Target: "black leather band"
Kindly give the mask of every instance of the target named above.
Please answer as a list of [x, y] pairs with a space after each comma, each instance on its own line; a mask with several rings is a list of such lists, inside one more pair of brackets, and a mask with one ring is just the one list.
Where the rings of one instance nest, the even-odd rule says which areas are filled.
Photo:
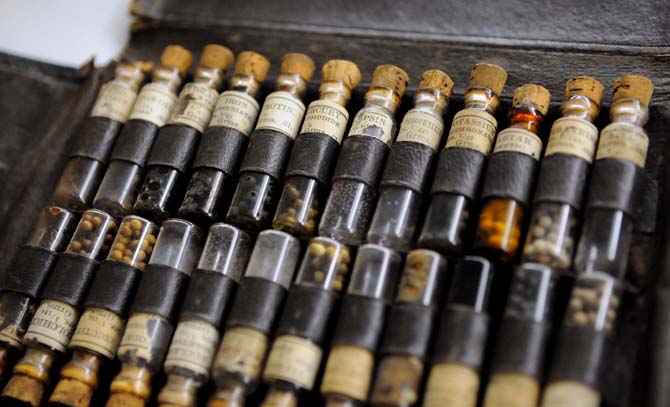
[[37, 247], [24, 245], [20, 248], [16, 258], [11, 268], [7, 270], [1, 289], [24, 294], [33, 298], [38, 298], [47, 282], [52, 269], [57, 260], [58, 256], [55, 252], [45, 249]]
[[338, 300], [337, 295], [332, 292], [319, 289], [313, 287], [293, 286], [289, 292], [284, 311], [281, 317], [277, 331], [277, 335], [282, 335], [287, 334], [305, 338], [318, 345], [322, 345], [326, 338], [327, 333], [334, 322], [334, 317]]
[[392, 146], [386, 166], [382, 177], [381, 186], [394, 186], [401, 187], [413, 190], [418, 193], [422, 193], [425, 187], [427, 176], [431, 168], [436, 151], [429, 147], [421, 143], [409, 142], [398, 142]]
[[459, 363], [479, 370], [483, 362], [485, 349], [489, 328], [489, 318], [487, 314], [474, 312], [472, 309], [463, 307], [448, 307], [442, 315], [440, 319], [437, 337], [432, 357], [433, 364], [446, 363]]
[[183, 300], [189, 280], [189, 276], [176, 269], [170, 267], [159, 265], [148, 265], [141, 278], [138, 289], [131, 308], [131, 312], [139, 312], [156, 314], [170, 321], [175, 321], [178, 312]]
[[236, 174], [242, 160], [243, 154], [247, 147], [248, 137], [239, 131], [231, 128], [219, 126], [215, 126], [207, 129], [203, 134], [197, 154], [193, 165], [193, 169], [205, 167], [214, 168], [219, 170], [230, 176]]
[[533, 158], [523, 153], [511, 152], [501, 152], [494, 155], [490, 158], [486, 173], [482, 190], [481, 199], [498, 198], [503, 198], [512, 199], [526, 205], [529, 203], [530, 196], [534, 182], [535, 172], [538, 165], [537, 161]]
[[323, 185], [328, 184], [332, 173], [339, 150], [339, 144], [332, 138], [322, 133], [304, 133], [297, 136], [291, 154], [286, 172], [286, 178], [295, 175], [299, 175], [315, 179]]
[[196, 129], [185, 125], [177, 124], [170, 124], [164, 126], [159, 130], [147, 161], [147, 166], [153, 166], [158, 165], [171, 167], [176, 169], [183, 173], [187, 171], [195, 154], [199, 142], [200, 134]]
[[157, 125], [148, 121], [138, 119], [134, 119], [128, 121], [124, 126], [113, 149], [110, 160], [123, 160], [131, 162], [141, 166], [145, 164], [159, 129]]
[[106, 164], [123, 124], [117, 121], [103, 117], [88, 117], [84, 122], [78, 132], [74, 147], [70, 156], [73, 157], [77, 156], [90, 158]]
[[529, 320], [508, 317], [503, 319], [501, 325], [496, 334], [496, 349], [493, 368], [496, 371], [522, 373], [539, 379], [544, 367], [546, 346], [550, 333], [550, 325], [547, 321], [539, 323]]
[[604, 208], [616, 210], [622, 210], [632, 217], [637, 215], [636, 209], [641, 195], [640, 191], [642, 184], [643, 170], [631, 162], [618, 159], [602, 159], [595, 162], [592, 173], [591, 180], [589, 184], [589, 193], [587, 203], [587, 208]]
[[66, 253], [60, 255], [42, 295], [42, 299], [48, 299], [61, 301], [76, 308], [80, 308], [93, 281], [98, 264], [97, 262], [89, 258], [74, 254]]
[[384, 166], [390, 149], [387, 144], [380, 140], [372, 137], [364, 136], [345, 137], [332, 180], [347, 179], [356, 180], [376, 188], [380, 179], [381, 173]]
[[533, 201], [535, 204], [545, 202], [554, 202], [567, 204], [578, 210], [581, 208], [589, 169], [590, 166], [588, 162], [578, 157], [565, 154], [554, 154], [547, 157], [543, 158], [539, 173], [537, 185]]
[[598, 387], [600, 383], [601, 370], [603, 366], [609, 340], [604, 331], [595, 331], [589, 327], [562, 326], [558, 338], [557, 348], [552, 361], [550, 381], [569, 380], [581, 382], [588, 385]]
[[422, 358], [426, 357], [435, 323], [436, 315], [435, 309], [411, 303], [394, 303], [388, 313], [387, 322], [380, 350], [380, 354], [410, 355]]
[[106, 260], [101, 264], [84, 303], [84, 307], [89, 307], [102, 308], [110, 311], [124, 318], [126, 317], [132, 301], [134, 297], [142, 274], [140, 270], [126, 263], [114, 260]]
[[487, 156], [475, 150], [463, 148], [452, 148], [448, 149], [443, 149], [440, 153], [437, 162], [434, 181], [432, 185], [431, 193], [442, 193], [444, 192], [462, 195], [472, 200], [478, 197], [487, 161]]
[[220, 327], [233, 302], [238, 285], [237, 282], [220, 273], [209, 271], [197, 270], [192, 276], [180, 314], [180, 318], [197, 318], [205, 321], [216, 327]]
[[332, 345], [348, 345], [355, 346], [366, 349], [374, 354], [381, 338], [387, 308], [386, 304], [380, 299], [375, 299], [358, 295], [347, 295], [344, 296], [335, 332], [332, 341]]
[[264, 279], [256, 278], [243, 278], [240, 283], [234, 304], [233, 305], [230, 316], [227, 322], [227, 327], [242, 326], [252, 328], [269, 335], [273, 332], [281, 314], [283, 305], [287, 295], [287, 291], [283, 286]]
[[286, 167], [287, 161], [293, 142], [293, 140], [284, 134], [273, 130], [262, 129], [256, 130], [250, 135], [249, 144], [244, 159], [240, 168], [240, 172], [250, 171], [263, 173], [272, 177], [276, 180], [282, 179]]

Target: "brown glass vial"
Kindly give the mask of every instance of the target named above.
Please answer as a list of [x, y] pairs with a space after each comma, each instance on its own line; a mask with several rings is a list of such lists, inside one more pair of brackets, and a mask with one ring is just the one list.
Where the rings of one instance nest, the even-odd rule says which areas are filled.
[[129, 63], [121, 63], [117, 65], [114, 79], [102, 86], [90, 115], [83, 124], [81, 132], [77, 136], [77, 141], [54, 192], [52, 199], [52, 204], [76, 213], [81, 212], [89, 207], [104, 173], [106, 164], [117, 137], [127, 119], [136, 100], [139, 88], [145, 80], [146, 74], [152, 67], [151, 63], [141, 61]]
[[288, 156], [303, 119], [305, 107], [302, 101], [305, 94], [307, 83], [311, 78], [315, 68], [313, 60], [304, 54], [290, 53], [283, 56], [279, 75], [276, 81], [276, 91], [266, 97], [254, 131], [249, 140], [249, 144], [240, 168], [239, 180], [226, 218], [227, 222], [252, 234], [256, 234], [270, 226], [279, 195], [280, 183], [285, 171]]
[[189, 51], [178, 45], [170, 45], [165, 48], [158, 64], [152, 69], [152, 81], [142, 87], [128, 119], [112, 151], [109, 164], [93, 202], [93, 206], [118, 217], [129, 215], [135, 202], [142, 178], [145, 163], [158, 131], [168, 120], [173, 109], [177, 103], [177, 93], [192, 64], [192, 57]]
[[178, 212], [178, 216], [203, 226], [211, 224], [223, 217], [226, 201], [230, 198], [233, 180], [247, 146], [247, 142], [256, 122], [260, 107], [256, 99], [259, 88], [269, 69], [270, 63], [263, 55], [250, 51], [244, 51], [238, 55], [234, 73], [229, 82], [229, 89], [220, 95], [215, 106], [207, 129], [203, 134], [193, 167], [193, 172], [184, 199]]
[[464, 109], [458, 112], [452, 122], [445, 148], [440, 152], [431, 189], [430, 202], [417, 244], [420, 247], [434, 250], [444, 255], [462, 255], [470, 246], [477, 213], [475, 205], [483, 178], [485, 166], [493, 146], [497, 127], [497, 122], [494, 116], [499, 106], [499, 99], [507, 78], [507, 72], [499, 66], [481, 63], [473, 67], [468, 88], [464, 95], [465, 103]]
[[360, 83], [360, 71], [355, 63], [345, 60], [329, 60], [322, 68], [322, 82], [319, 90], [320, 98], [309, 105], [301, 131], [297, 137], [288, 164], [283, 190], [273, 222], [273, 228], [287, 232], [303, 240], [308, 240], [315, 235], [321, 211], [324, 205], [326, 190], [348, 122], [349, 116], [346, 106], [350, 99], [352, 90]]

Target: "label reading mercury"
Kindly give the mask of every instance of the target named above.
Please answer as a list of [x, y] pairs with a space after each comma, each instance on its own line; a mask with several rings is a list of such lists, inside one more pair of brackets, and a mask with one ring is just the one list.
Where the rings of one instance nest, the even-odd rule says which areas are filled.
[[455, 116], [452, 123], [445, 147], [445, 149], [454, 148], [466, 148], [477, 151], [488, 156], [494, 141], [497, 127], [497, 122], [495, 118], [487, 112], [475, 109], [465, 109], [458, 112]]
[[414, 142], [426, 145], [434, 150], [438, 148], [443, 131], [444, 125], [440, 119], [430, 114], [419, 111], [410, 111], [405, 116], [401, 124], [398, 134], [396, 142]]
[[214, 108], [209, 126], [220, 126], [234, 129], [246, 136], [250, 134], [256, 121], [259, 110], [259, 104], [253, 97], [245, 93], [237, 91], [226, 91], [220, 95]]
[[177, 102], [177, 96], [165, 87], [155, 84], [147, 84], [142, 88], [130, 115], [129, 119], [138, 119], [152, 123], [161, 128], [168, 120], [173, 109]]
[[374, 360], [372, 354], [365, 349], [357, 347], [344, 345], [334, 346], [329, 355], [321, 387], [321, 392], [325, 394], [330, 393], [341, 394], [359, 400], [366, 400], [370, 385], [371, 377], [373, 372]]
[[110, 359], [113, 359], [124, 331], [125, 324], [123, 319], [114, 313], [100, 308], [90, 308], [83, 313], [80, 319], [75, 332], [70, 343], [70, 347], [77, 347], [87, 349], [100, 354]]
[[169, 123], [174, 124], [182, 124], [194, 128], [200, 132], [204, 131], [210, 121], [212, 112], [218, 97], [218, 93], [214, 90], [203, 84], [190, 83], [185, 85], [180, 94], [178, 102], [170, 117]]
[[217, 329], [207, 322], [195, 320], [184, 320], [179, 323], [177, 327], [173, 338], [164, 364], [166, 368], [179, 367], [195, 372], [206, 377], [208, 376], [210, 367], [219, 341], [219, 333]]
[[172, 333], [172, 326], [168, 321], [158, 315], [142, 313], [135, 313], [129, 319], [124, 332], [118, 351], [118, 355], [135, 360], [143, 360], [149, 362], [154, 362], [161, 360], [167, 350]]
[[512, 128], [508, 128], [499, 133], [495, 144], [494, 153], [507, 152], [518, 152], [529, 156], [539, 161], [542, 148], [542, 142], [540, 138], [532, 132], [522, 129]]
[[292, 139], [296, 137], [305, 112], [305, 107], [303, 103], [288, 92], [282, 91], [277, 91], [267, 96], [264, 103], [258, 119], [256, 129], [264, 129], [277, 131], [284, 134]]
[[593, 159], [598, 138], [598, 132], [596, 127], [592, 124], [584, 120], [573, 118], [562, 118], [555, 121], [551, 129], [546, 151], [545, 156], [561, 153], [575, 156], [591, 163]]
[[63, 302], [51, 300], [44, 300], [38, 308], [25, 335], [25, 340], [33, 340], [50, 347], [60, 352], [65, 352], [76, 325], [78, 318], [78, 311], [73, 307]]
[[276, 379], [288, 381], [297, 384], [301, 387], [308, 390], [312, 390], [319, 368], [322, 355], [321, 349], [313, 343], [303, 338], [290, 335], [285, 335], [277, 338], [273, 344], [264, 372], [264, 378], [269, 379]]
[[642, 168], [646, 167], [645, 166], [649, 140], [644, 130], [637, 126], [625, 123], [614, 123], [609, 125], [602, 130], [596, 156], [596, 160], [608, 158], [620, 159], [629, 161]]
[[123, 85], [113, 82], [109, 82], [102, 86], [91, 112], [91, 117], [105, 117], [123, 123], [127, 120], [137, 96], [135, 91]]
[[384, 112], [370, 111], [359, 111], [355, 117], [348, 135], [351, 136], [367, 136], [376, 138], [389, 145], [393, 140], [394, 123], [393, 118]]
[[342, 141], [349, 117], [347, 110], [340, 105], [334, 102], [326, 100], [318, 100], [311, 103], [308, 108], [305, 117], [300, 133], [322, 133], [334, 139], [339, 145]]
[[216, 358], [215, 369], [224, 369], [231, 372], [236, 372], [254, 379], [259, 377], [267, 349], [268, 344], [268, 340], [264, 333], [249, 328], [237, 327], [227, 331], [224, 336], [218, 353]]

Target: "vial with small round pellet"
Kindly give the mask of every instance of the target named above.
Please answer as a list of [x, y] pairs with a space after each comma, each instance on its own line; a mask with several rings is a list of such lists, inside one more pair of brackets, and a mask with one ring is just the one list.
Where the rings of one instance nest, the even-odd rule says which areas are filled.
[[233, 75], [229, 82], [229, 89], [220, 95], [215, 106], [207, 129], [203, 134], [193, 166], [193, 172], [183, 200], [178, 212], [178, 216], [204, 226], [213, 223], [225, 214], [225, 206], [231, 194], [231, 186], [247, 146], [248, 139], [255, 125], [259, 110], [257, 98], [259, 89], [270, 67], [270, 63], [263, 55], [250, 51], [244, 51], [238, 55]]
[[133, 208], [136, 213], [150, 220], [159, 222], [168, 218], [176, 212], [185, 188], [186, 175], [195, 154], [201, 136], [209, 123], [226, 70], [232, 65], [235, 56], [228, 48], [214, 44], [209, 44], [204, 47], [198, 64], [193, 75], [193, 81], [184, 86], [166, 124], [158, 131], [146, 162], [146, 172]]
[[320, 98], [309, 105], [301, 130], [295, 141], [288, 164], [284, 182], [284, 186], [273, 222], [273, 228], [290, 233], [302, 240], [307, 240], [314, 236], [326, 196], [326, 191], [345, 131], [348, 123], [349, 115], [346, 108], [351, 96], [351, 91], [360, 83], [360, 71], [355, 63], [345, 60], [330, 60], [322, 67], [322, 82], [319, 90]]
[[422, 203], [422, 197], [426, 184], [428, 175], [441, 140], [444, 127], [443, 117], [454, 83], [447, 74], [438, 70], [429, 70], [422, 74], [418, 89], [414, 96], [415, 106], [405, 114], [395, 142], [392, 146], [380, 183], [381, 191], [367, 236], [367, 242], [383, 245], [403, 253], [410, 251], [415, 235], [416, 225]]
[[177, 93], [192, 64], [192, 57], [189, 51], [178, 45], [169, 45], [163, 51], [159, 63], [153, 69], [151, 82], [143, 86], [131, 111], [127, 122], [124, 126], [112, 151], [108, 167], [93, 201], [93, 206], [118, 217], [129, 215], [135, 202], [143, 175], [143, 169], [159, 128], [166, 123], [177, 101]]

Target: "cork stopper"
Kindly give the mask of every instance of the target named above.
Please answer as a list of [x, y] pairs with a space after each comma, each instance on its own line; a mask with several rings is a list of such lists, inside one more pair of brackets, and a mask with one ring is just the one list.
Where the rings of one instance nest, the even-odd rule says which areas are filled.
[[137, 69], [144, 74], [148, 74], [152, 70], [155, 65], [152, 61], [138, 60], [140, 61], [134, 61], [130, 63], [121, 63], [118, 65], [127, 65], [135, 69]]
[[428, 70], [422, 73], [419, 85], [419, 89], [435, 89], [442, 93], [447, 99], [451, 94], [454, 84], [451, 78], [444, 72], [440, 70]]
[[290, 53], [283, 56], [280, 68], [280, 74], [298, 74], [303, 80], [308, 81], [311, 79], [315, 69], [314, 61], [307, 55], [300, 53]]
[[649, 79], [643, 76], [635, 75], [624, 75], [617, 79], [614, 83], [613, 100], [616, 101], [625, 98], [629, 98], [638, 99], [643, 105], [648, 106], [653, 93], [653, 84]]
[[497, 95], [501, 95], [507, 79], [507, 73], [505, 69], [499, 66], [491, 64], [481, 63], [475, 65], [472, 69], [470, 78], [469, 87], [482, 87], [490, 89]]
[[569, 80], [566, 85], [566, 89], [565, 96], [568, 97], [574, 95], [580, 95], [585, 96], [597, 104], [600, 104], [603, 95], [604, 89], [603, 85], [599, 81], [594, 78], [586, 76], [581, 76]]
[[78, 380], [64, 378], [59, 381], [54, 391], [49, 399], [50, 404], [58, 404], [73, 407], [89, 407], [93, 393], [93, 390], [91, 386]]
[[347, 88], [352, 89], [358, 85], [361, 79], [361, 72], [356, 64], [347, 60], [330, 60], [323, 65], [322, 70], [322, 81], [342, 81]]
[[238, 56], [235, 68], [234, 74], [243, 75], [249, 75], [254, 77], [257, 82], [262, 82], [265, 78], [270, 67], [270, 61], [264, 56], [253, 51], [243, 51]]
[[384, 87], [392, 89], [400, 96], [402, 96], [409, 82], [409, 75], [402, 69], [393, 65], [380, 65], [374, 71], [371, 83], [371, 87]]
[[551, 95], [547, 89], [541, 86], [532, 84], [525, 84], [515, 89], [513, 100], [513, 106], [524, 105], [533, 105], [543, 116], [546, 115], [549, 109], [551, 100]]
[[226, 47], [216, 44], [206, 44], [200, 56], [199, 64], [202, 65], [226, 71], [233, 63], [234, 59], [234, 55], [232, 51]]
[[181, 76], [184, 76], [189, 70], [193, 62], [193, 55], [186, 49], [179, 45], [169, 45], [164, 49], [160, 59], [161, 65], [172, 68], [177, 68]]

